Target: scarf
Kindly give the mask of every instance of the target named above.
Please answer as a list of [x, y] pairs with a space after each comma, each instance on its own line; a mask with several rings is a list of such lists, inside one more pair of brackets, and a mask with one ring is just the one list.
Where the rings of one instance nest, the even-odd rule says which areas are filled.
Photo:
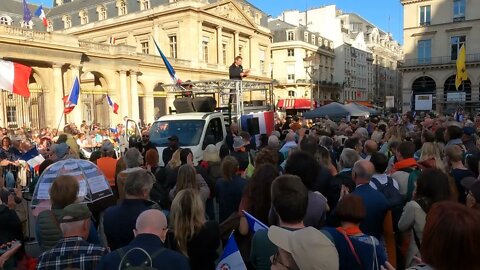
[[346, 234], [348, 236], [353, 236], [361, 234], [363, 234], [364, 233], [360, 230], [359, 226], [353, 226], [345, 228], [341, 227], [337, 227], [336, 230], [343, 234]]
[[414, 167], [418, 167], [416, 160], [413, 158], [409, 158], [401, 161], [396, 162], [393, 167], [392, 172], [392, 173], [406, 168]]

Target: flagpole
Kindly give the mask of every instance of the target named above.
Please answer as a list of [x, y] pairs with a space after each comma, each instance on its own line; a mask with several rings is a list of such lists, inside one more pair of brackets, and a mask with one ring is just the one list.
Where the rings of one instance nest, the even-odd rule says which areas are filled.
[[[57, 134], [58, 134], [62, 119], [64, 117], [65, 113], [65, 111], [63, 110], [60, 118], [58, 123], [57, 130]], [[65, 110], [65, 107], [64, 108]]]

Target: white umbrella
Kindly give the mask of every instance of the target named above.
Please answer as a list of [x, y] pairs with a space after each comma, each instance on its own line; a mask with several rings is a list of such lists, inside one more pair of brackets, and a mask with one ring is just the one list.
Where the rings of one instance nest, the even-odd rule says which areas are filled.
[[79, 184], [78, 202], [83, 203], [91, 203], [106, 197], [113, 195], [113, 193], [106, 179], [103, 174], [95, 164], [89, 161], [78, 159], [68, 159], [59, 161], [49, 166], [41, 175], [36, 186], [33, 194], [31, 207], [34, 209], [34, 215], [39, 213], [44, 210], [51, 208], [51, 204], [49, 191], [53, 183], [58, 176], [65, 175], [69, 175], [73, 176], [78, 180]]

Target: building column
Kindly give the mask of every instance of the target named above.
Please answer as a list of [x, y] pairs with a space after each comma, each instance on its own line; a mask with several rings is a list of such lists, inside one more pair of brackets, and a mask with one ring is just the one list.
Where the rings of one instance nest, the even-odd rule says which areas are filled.
[[130, 118], [132, 117], [129, 113], [129, 99], [127, 85], [127, 80], [126, 71], [124, 70], [120, 70], [119, 72], [118, 70], [120, 83], [119, 82], [120, 88], [120, 101], [119, 99], [120, 113], [122, 114], [122, 118], [126, 116]]
[[223, 57], [222, 40], [223, 33], [222, 31], [222, 27], [220, 26], [218, 26], [216, 27], [217, 31], [217, 61], [218, 65], [223, 65]]
[[62, 131], [65, 124], [65, 118], [63, 115], [64, 107], [63, 99], [64, 95], [63, 80], [62, 68], [64, 64], [62, 63], [55, 63], [52, 65], [53, 71], [53, 87], [52, 91], [47, 100], [52, 100], [51, 107], [46, 110], [46, 114], [47, 122], [51, 127], [56, 129], [59, 126]]
[[[248, 43], [249, 49], [248, 47], [249, 52], [248, 56], [249, 58], [248, 60], [249, 64], [249, 68], [252, 69], [253, 67], [253, 59], [255, 59], [253, 55], [253, 51], [252, 36], [249, 36], [248, 39]], [[266, 66], [266, 54], [265, 57], [264, 62]], [[264, 71], [259, 71], [260, 74], [264, 73], [262, 72]], [[255, 58], [258, 59], [258, 58], [259, 57]]]
[[[78, 102], [75, 109], [72, 112], [70, 118], [69, 116], [69, 121], [71, 122], [73, 121], [77, 126], [81, 126], [80, 125], [84, 119], [83, 116], [83, 107], [81, 86], [80, 89], [80, 93], [79, 97]], [[79, 73], [80, 66], [76, 65], [70, 65], [70, 73], [71, 77], [70, 88], [69, 90], [71, 90], [71, 86], [73, 86], [74, 81], [77, 76], [78, 79], [80, 84], [80, 71]]]
[[130, 85], [131, 103], [131, 116], [133, 120], [138, 121], [139, 119], [139, 108], [138, 89], [137, 74], [138, 72], [134, 70], [130, 70], [130, 79], [131, 87]]
[[234, 57], [237, 57], [239, 54], [239, 33], [240, 32], [236, 31], [234, 33]]
[[144, 98], [144, 102], [143, 106], [145, 122], [148, 124], [148, 123], [152, 123], [156, 120], [154, 117], [154, 105], [153, 88], [147, 89], [146, 87], [145, 89]]
[[198, 60], [199, 62], [203, 62], [202, 44], [203, 38], [203, 21], [199, 21], [196, 23], [198, 23], [197, 27], [198, 27], [198, 46], [199, 51], [198, 52]]

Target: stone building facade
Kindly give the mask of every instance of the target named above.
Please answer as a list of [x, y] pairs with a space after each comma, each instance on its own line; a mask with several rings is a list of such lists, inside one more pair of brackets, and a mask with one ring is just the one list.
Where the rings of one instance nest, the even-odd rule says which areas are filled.
[[[151, 0], [147, 1], [127, 0], [78, 0], [72, 1], [56, 0], [53, 8], [46, 13], [50, 25], [46, 30], [39, 21], [34, 21], [31, 29], [12, 23], [0, 25], [0, 58], [30, 65], [33, 69], [29, 84], [33, 96], [28, 100], [2, 92], [0, 98], [4, 101], [0, 107], [0, 126], [30, 126], [34, 127], [63, 125], [65, 121], [79, 124], [83, 119], [90, 123], [99, 123], [103, 126], [110, 126], [121, 122], [125, 115], [133, 119], [141, 119], [148, 123], [153, 122], [155, 117], [166, 113], [174, 100], [161, 85], [173, 83], [154, 45], [155, 40], [175, 69], [178, 77], [183, 81], [211, 80], [228, 79], [228, 69], [236, 55], [243, 55], [244, 67], [251, 69], [250, 80], [269, 81], [270, 51], [271, 36], [265, 14], [247, 2], [240, 0], [209, 1], [201, 0]], [[81, 79], [81, 96], [76, 109], [69, 115], [62, 117], [63, 104], [62, 97], [69, 94], [75, 75]], [[106, 101], [107, 94], [120, 105], [119, 115], [113, 114]], [[16, 8], [8, 13], [19, 14], [23, 12], [15, 4], [18, 0], [1, 0], [12, 2]], [[0, 8], [0, 18], [7, 13]], [[32, 14], [37, 7], [31, 6]], [[20, 109], [20, 105], [28, 108]]]

